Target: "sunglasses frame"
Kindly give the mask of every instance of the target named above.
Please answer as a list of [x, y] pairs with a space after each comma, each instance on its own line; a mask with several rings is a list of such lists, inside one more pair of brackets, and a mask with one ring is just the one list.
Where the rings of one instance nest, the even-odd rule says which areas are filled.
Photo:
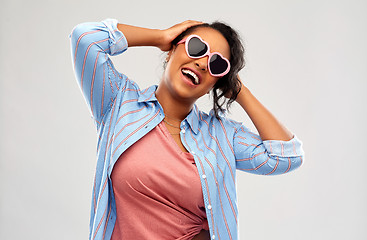
[[[208, 43], [203, 40], [200, 36], [193, 34], [194, 35], [190, 35], [187, 37], [178, 42], [177, 45], [182, 44], [180, 43], [185, 43], [185, 49], [186, 53], [189, 57], [193, 59], [197, 59], [202, 58], [208, 56], [208, 68], [210, 75], [214, 76], [215, 77], [222, 77], [226, 75], [230, 70], [230, 63], [228, 59], [224, 57], [223, 56], [221, 53], [217, 52], [210, 52], [210, 47]], [[203, 43], [207, 46], [207, 52], [204, 54], [200, 56], [196, 57], [191, 56], [188, 49], [189, 41], [193, 38], [197, 38]], [[213, 74], [211, 71], [210, 64], [210, 60], [213, 55], [219, 55], [222, 59], [226, 61], [228, 65], [226, 71], [222, 72], [224, 73], [217, 74]]]

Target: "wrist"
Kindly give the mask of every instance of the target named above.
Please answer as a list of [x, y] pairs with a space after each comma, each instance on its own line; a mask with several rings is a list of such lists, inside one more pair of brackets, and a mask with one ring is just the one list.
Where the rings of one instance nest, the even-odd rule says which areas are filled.
[[145, 38], [145, 42], [144, 46], [147, 46], [158, 47], [159, 49], [163, 36], [162, 30], [158, 29], [150, 29], [144, 34], [143, 38]]
[[241, 104], [241, 101], [242, 103], [245, 99], [246, 95], [247, 95], [251, 92], [250, 91], [244, 84], [241, 84], [241, 88], [240, 91], [237, 96], [236, 101]]
[[171, 45], [172, 38], [167, 30], [168, 29], [162, 30], [157, 29], [157, 33], [156, 31], [157, 37], [156, 39], [157, 41], [155, 46], [159, 48], [163, 51], [168, 51], [170, 50], [172, 46]]

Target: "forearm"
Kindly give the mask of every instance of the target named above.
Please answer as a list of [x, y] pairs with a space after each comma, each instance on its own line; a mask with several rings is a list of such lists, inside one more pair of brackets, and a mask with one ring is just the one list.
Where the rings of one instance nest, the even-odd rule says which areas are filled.
[[261, 138], [263, 141], [268, 140], [280, 140], [287, 141], [293, 138], [293, 134], [274, 117], [255, 97], [248, 88], [242, 85], [241, 90], [236, 100], [246, 112], [250, 118], [257, 129]]
[[159, 30], [161, 29], [151, 29], [139, 27], [123, 24], [118, 24], [117, 27], [125, 36], [127, 40], [129, 47], [136, 46], [152, 46], [157, 47], [163, 51], [167, 51], [171, 50], [172, 46], [172, 42], [177, 36], [190, 27], [198, 24], [202, 24], [202, 22], [195, 21], [191, 20], [189, 20], [179, 23], [167, 29]]
[[154, 46], [156, 47], [161, 43], [162, 39], [162, 31], [158, 29], [151, 29], [133, 26], [119, 23], [118, 25], [117, 23], [117, 28], [124, 34], [127, 40], [128, 44], [129, 47], [138, 46]]

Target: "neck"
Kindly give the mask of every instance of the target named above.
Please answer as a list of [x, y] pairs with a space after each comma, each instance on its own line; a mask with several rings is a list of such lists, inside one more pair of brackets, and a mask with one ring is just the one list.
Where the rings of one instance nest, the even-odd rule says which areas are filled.
[[169, 92], [163, 89], [165, 88], [160, 85], [159, 85], [157, 90], [156, 91], [156, 97], [163, 109], [165, 116], [169, 119], [182, 121], [188, 115], [192, 108], [194, 104], [195, 103], [186, 102], [169, 94]]

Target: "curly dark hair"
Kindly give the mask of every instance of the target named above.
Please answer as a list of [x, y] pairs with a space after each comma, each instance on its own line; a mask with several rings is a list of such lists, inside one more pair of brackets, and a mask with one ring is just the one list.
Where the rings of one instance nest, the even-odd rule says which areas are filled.
[[[220, 78], [214, 86], [212, 90], [213, 98], [213, 108], [216, 118], [219, 118], [218, 112], [224, 112], [223, 104], [226, 104], [226, 109], [229, 110], [230, 105], [234, 102], [237, 96], [241, 89], [241, 83], [237, 76], [238, 72], [245, 66], [245, 61], [244, 57], [245, 51], [239, 33], [231, 27], [225, 23], [220, 21], [216, 21], [212, 23], [205, 23], [193, 26], [187, 29], [178, 36], [172, 41], [172, 45], [177, 45], [177, 43], [187, 35], [188, 35], [195, 31], [195, 29], [205, 27], [214, 29], [220, 32], [224, 36], [228, 43], [230, 48], [230, 60], [231, 68], [229, 72], [224, 76]], [[228, 98], [224, 98], [225, 95], [231, 96]]]

